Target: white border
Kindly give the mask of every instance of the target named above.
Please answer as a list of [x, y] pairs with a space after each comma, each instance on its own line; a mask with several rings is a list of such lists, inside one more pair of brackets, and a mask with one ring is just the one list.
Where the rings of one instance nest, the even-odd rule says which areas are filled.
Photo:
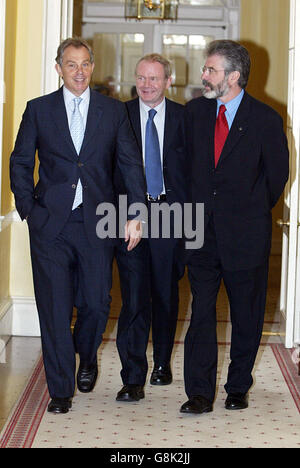
[[0, 233], [1, 231], [1, 227], [3, 218], [1, 215], [1, 206], [2, 184], [2, 160], [3, 138], [3, 107], [5, 100], [5, 93], [4, 70], [5, 43], [5, 29], [6, 7], [6, 0], [0, 0]]

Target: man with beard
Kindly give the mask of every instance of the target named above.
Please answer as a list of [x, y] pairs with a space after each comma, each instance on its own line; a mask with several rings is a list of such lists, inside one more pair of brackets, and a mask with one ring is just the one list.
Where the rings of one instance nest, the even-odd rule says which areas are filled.
[[185, 360], [184, 365], [185, 387], [189, 400], [181, 406], [181, 413], [203, 413], [212, 411], [215, 396], [217, 365], [216, 302], [221, 280], [223, 279], [229, 300], [232, 326], [230, 362], [225, 389], [228, 395], [225, 404], [227, 410], [248, 408], [248, 392], [253, 382], [252, 373], [262, 333], [266, 296], [272, 220], [271, 211], [281, 194], [288, 178], [288, 149], [281, 118], [274, 110], [250, 96], [245, 90], [250, 70], [250, 59], [247, 49], [234, 41], [222, 40], [209, 43], [206, 52], [206, 60], [202, 75], [203, 96], [188, 103], [187, 110], [189, 153], [193, 159], [192, 181], [193, 201], [205, 204], [205, 231], [203, 248], [191, 252], [188, 263], [189, 276], [193, 297], [191, 322], [185, 340]]

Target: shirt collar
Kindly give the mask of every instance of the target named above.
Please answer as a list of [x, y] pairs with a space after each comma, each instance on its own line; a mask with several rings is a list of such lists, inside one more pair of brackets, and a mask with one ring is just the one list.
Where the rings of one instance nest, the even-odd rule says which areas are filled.
[[[73, 99], [77, 97], [72, 93], [64, 86], [63, 87], [63, 92], [64, 98], [66, 105], [69, 105], [73, 100]], [[89, 100], [90, 96], [90, 88], [88, 87], [82, 94], [82, 95], [78, 97], [81, 97], [83, 101]]]
[[[148, 105], [143, 102], [141, 98], [139, 98], [140, 108], [141, 109], [148, 115], [149, 110], [152, 108], [148, 106]], [[155, 107], [154, 108], [157, 112], [159, 114], [163, 112], [165, 108], [165, 97], [162, 102]]]
[[[230, 115], [233, 114], [235, 114], [239, 106], [244, 95], [244, 89], [242, 89], [240, 93], [234, 98], [225, 104], [226, 110]], [[217, 101], [217, 114], [218, 114], [220, 106], [223, 104], [224, 104], [219, 98]]]

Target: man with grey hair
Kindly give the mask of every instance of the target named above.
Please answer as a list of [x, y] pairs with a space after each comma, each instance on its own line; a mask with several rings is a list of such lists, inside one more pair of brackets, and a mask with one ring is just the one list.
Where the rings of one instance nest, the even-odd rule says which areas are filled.
[[181, 412], [198, 414], [212, 411], [215, 395], [217, 366], [216, 301], [222, 278], [229, 298], [232, 327], [230, 362], [225, 388], [227, 393], [225, 407], [229, 410], [240, 410], [248, 407], [248, 392], [253, 382], [252, 373], [263, 329], [272, 223], [271, 211], [281, 194], [288, 178], [288, 167], [289, 155], [281, 117], [274, 110], [250, 96], [245, 90], [250, 70], [250, 58], [247, 50], [237, 42], [225, 40], [209, 43], [206, 52], [206, 61], [202, 71], [203, 97], [190, 101], [187, 105], [189, 155], [193, 158], [192, 181], [193, 201], [205, 204], [205, 223], [204, 244], [202, 249], [192, 251], [188, 261], [189, 276], [193, 297], [191, 322], [185, 340], [184, 372], [186, 392], [189, 400], [181, 406]]
[[[137, 401], [144, 397], [144, 387], [148, 366], [146, 353], [150, 323], [152, 323], [152, 333], [154, 366], [150, 379], [151, 385], [169, 385], [172, 381], [171, 359], [176, 329], [178, 313], [178, 282], [184, 273], [184, 265], [180, 258], [181, 240], [174, 235], [174, 221], [170, 223], [170, 235], [163, 237], [163, 230], [167, 221], [158, 219], [156, 224], [151, 210], [167, 208], [176, 203], [182, 206], [187, 199], [188, 184], [188, 158], [185, 150], [184, 109], [182, 105], [165, 98], [165, 92], [171, 86], [172, 78], [171, 64], [166, 58], [156, 53], [143, 56], [136, 65], [136, 85], [138, 97], [126, 103], [129, 118], [140, 152], [145, 171], [147, 187], [148, 221], [148, 238], [143, 239], [135, 250], [130, 252], [121, 244], [117, 251], [117, 260], [119, 268], [122, 297], [122, 308], [118, 325], [117, 344], [122, 364], [121, 376], [124, 385], [116, 397], [118, 401]], [[153, 227], [158, 229], [157, 237], [150, 235]], [[122, 181], [119, 177], [118, 189], [122, 191]]]
[[[145, 184], [143, 170], [137, 146], [132, 133], [124, 104], [116, 100], [103, 96], [89, 87], [94, 67], [93, 55], [89, 43], [79, 38], [71, 38], [62, 42], [58, 49], [56, 70], [65, 83], [59, 90], [28, 102], [21, 124], [10, 162], [11, 186], [20, 217], [27, 220], [29, 230], [35, 294], [40, 323], [45, 371], [51, 400], [48, 407], [50, 413], [67, 413], [71, 407], [75, 386], [75, 351], [80, 355], [80, 363], [77, 375], [77, 389], [85, 393], [93, 390], [98, 374], [97, 353], [107, 321], [110, 307], [110, 296], [113, 256], [116, 239], [99, 238], [96, 233], [96, 226], [99, 221], [97, 206], [104, 201], [115, 206], [116, 200], [113, 184], [113, 169], [118, 166], [124, 179], [129, 202], [145, 203]], [[124, 228], [129, 251], [139, 243], [141, 231], [138, 221], [131, 219]], [[33, 177], [36, 151], [39, 159], [39, 179], [35, 186]], [[70, 329], [73, 307], [77, 306], [77, 317], [73, 337]]]

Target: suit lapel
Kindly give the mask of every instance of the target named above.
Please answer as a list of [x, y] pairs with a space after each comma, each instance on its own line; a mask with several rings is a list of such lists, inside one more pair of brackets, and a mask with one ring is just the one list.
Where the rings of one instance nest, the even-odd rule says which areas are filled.
[[203, 136], [203, 141], [207, 141], [208, 146], [207, 151], [210, 160], [211, 168], [215, 168], [215, 159], [214, 152], [215, 154], [214, 143], [214, 137], [216, 120], [217, 104], [216, 100], [208, 100], [207, 98], [208, 109], [205, 118], [207, 120], [208, 124], [203, 126], [204, 130], [208, 129], [208, 134]]
[[139, 99], [137, 98], [127, 103], [127, 106], [131, 123], [140, 151], [142, 152], [142, 144], [141, 127], [140, 112], [139, 103]]
[[173, 102], [171, 101], [166, 98], [165, 122], [164, 134], [163, 153], [163, 159], [165, 160], [169, 146], [173, 140], [173, 135], [177, 130], [177, 124], [176, 113], [172, 111]]
[[64, 101], [63, 92], [63, 88], [60, 88], [54, 95], [53, 103], [53, 107], [51, 111], [53, 118], [59, 132], [68, 146], [71, 153], [66, 151], [66, 157], [70, 156], [71, 158], [78, 157], [70, 134], [68, 120]]
[[[69, 148], [71, 152], [66, 152], [66, 157], [70, 156], [71, 159], [78, 159], [78, 155], [74, 146], [70, 132], [63, 94], [63, 89], [61, 88], [57, 92], [54, 97], [52, 113], [54, 121], [59, 131]], [[91, 90], [90, 100], [85, 133], [79, 157], [83, 155], [86, 146], [98, 127], [102, 114], [102, 106], [98, 99], [102, 96], [96, 92]]]
[[218, 165], [224, 161], [230, 154], [234, 148], [238, 143], [240, 139], [245, 133], [247, 131], [250, 112], [250, 107], [249, 98], [246, 92], [241, 102], [236, 114], [226, 141], [222, 152], [220, 158]]
[[83, 155], [86, 147], [89, 141], [93, 136], [99, 127], [99, 123], [101, 119], [103, 111], [102, 106], [100, 100], [101, 96], [98, 92], [91, 90], [89, 107], [86, 125], [85, 133], [82, 145], [80, 152], [80, 155]]

